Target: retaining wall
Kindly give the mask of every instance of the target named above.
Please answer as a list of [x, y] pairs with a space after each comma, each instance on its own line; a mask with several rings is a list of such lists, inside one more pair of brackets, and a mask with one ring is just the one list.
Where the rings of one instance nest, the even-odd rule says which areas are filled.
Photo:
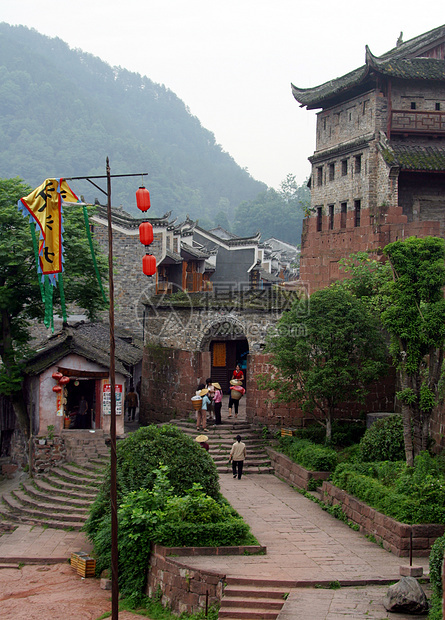
[[150, 597], [155, 596], [160, 589], [162, 593], [161, 603], [170, 607], [174, 613], [180, 614], [184, 612], [191, 614], [206, 608], [206, 602], [210, 606], [221, 602], [224, 587], [225, 575], [214, 571], [205, 571], [189, 567], [179, 559], [170, 556], [211, 555], [243, 555], [247, 550], [253, 553], [266, 552], [266, 547], [248, 547], [244, 546], [234, 547], [173, 547], [169, 548], [159, 545], [153, 545], [150, 556], [148, 577], [145, 593]]
[[413, 555], [420, 557], [425, 557], [429, 556], [432, 545], [436, 539], [444, 534], [445, 524], [416, 524], [412, 525], [401, 523], [390, 517], [386, 516], [326, 481], [322, 485], [323, 500], [330, 505], [339, 504], [350, 521], [359, 525], [362, 533], [374, 536], [378, 542], [382, 544], [385, 549], [400, 557], [409, 557], [410, 537], [412, 532]]
[[332, 472], [325, 472], [311, 471], [295, 463], [288, 457], [266, 446], [266, 450], [271, 460], [276, 475], [283, 479], [288, 483], [299, 488], [308, 490], [309, 481], [312, 479], [319, 480], [327, 480]]

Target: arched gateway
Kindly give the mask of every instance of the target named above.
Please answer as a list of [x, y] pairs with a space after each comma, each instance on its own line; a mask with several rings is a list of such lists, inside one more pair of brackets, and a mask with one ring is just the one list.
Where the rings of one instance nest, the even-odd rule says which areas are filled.
[[[229, 381], [237, 362], [243, 367], [248, 383], [254, 356], [262, 352], [268, 331], [274, 327], [284, 308], [270, 302], [271, 296], [257, 294], [255, 298], [243, 296], [230, 298], [230, 303], [221, 304], [214, 299], [202, 298], [180, 299], [177, 304], [173, 298], [155, 306], [151, 303], [146, 306], [144, 330], [145, 339], [140, 419], [143, 424], [164, 421], [177, 417], [187, 417], [191, 412], [191, 397], [195, 392], [197, 385], [209, 376], [220, 383], [225, 393], [229, 391]], [[248, 404], [248, 390], [246, 396], [246, 409]]]

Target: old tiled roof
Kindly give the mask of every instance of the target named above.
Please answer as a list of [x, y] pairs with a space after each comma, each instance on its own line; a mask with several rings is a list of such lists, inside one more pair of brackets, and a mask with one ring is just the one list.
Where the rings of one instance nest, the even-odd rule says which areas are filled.
[[445, 40], [445, 26], [441, 26], [401, 44], [379, 57], [373, 56], [366, 45], [366, 64], [342, 76], [315, 87], [303, 89], [291, 84], [293, 97], [302, 105], [310, 109], [323, 107], [326, 103], [334, 99], [342, 93], [367, 82], [373, 74], [378, 73], [400, 77], [408, 77], [412, 79], [426, 79], [439, 80], [444, 79], [444, 74], [440, 70], [440, 64], [444, 62], [433, 58], [415, 58], [438, 44], [441, 40]]
[[[110, 361], [109, 356], [109, 325], [102, 323], [81, 323], [75, 326], [63, 328], [59, 333], [53, 335], [44, 342], [36, 353], [26, 361], [26, 374], [35, 375], [40, 373], [50, 366], [57, 363], [66, 356], [72, 353], [79, 355], [108, 369]], [[127, 369], [142, 361], [142, 343], [123, 330], [115, 330], [115, 370], [127, 376], [131, 373]]]
[[445, 148], [436, 147], [410, 146], [393, 145], [390, 147], [382, 149], [383, 156], [386, 162], [392, 166], [399, 166], [402, 170], [421, 171], [445, 171]]
[[192, 257], [198, 259], [205, 259], [209, 258], [210, 254], [203, 246], [199, 247], [190, 245], [186, 243], [181, 243], [181, 252], [188, 254]]
[[405, 79], [440, 80], [445, 80], [445, 61], [441, 59], [429, 58], [410, 58], [412, 59], [397, 58], [383, 61], [373, 56], [369, 52], [368, 59], [368, 64], [382, 74], [394, 77]]

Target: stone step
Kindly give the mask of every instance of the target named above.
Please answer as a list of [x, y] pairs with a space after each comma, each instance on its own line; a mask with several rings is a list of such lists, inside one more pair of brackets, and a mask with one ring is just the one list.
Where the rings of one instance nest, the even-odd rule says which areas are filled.
[[0, 517], [8, 521], [12, 521], [15, 523], [21, 523], [29, 525], [38, 525], [38, 526], [71, 531], [79, 531], [83, 528], [84, 522], [80, 523], [76, 521], [68, 522], [64, 522], [56, 520], [47, 520], [40, 518], [34, 518], [30, 516], [16, 513], [12, 513], [4, 509], [4, 506], [0, 506]]
[[[52, 503], [51, 498], [46, 498], [46, 501], [37, 503], [23, 491], [17, 489], [10, 492], [10, 494], [17, 503], [23, 507], [23, 510], [30, 510], [49, 515], [57, 514], [59, 520], [69, 520], [71, 515], [73, 520], [82, 519], [86, 519], [88, 512], [88, 507], [80, 507], [66, 506], [66, 511], [59, 505], [55, 505]], [[68, 519], [64, 518], [69, 512]]]
[[62, 489], [46, 482], [43, 478], [34, 478], [30, 486], [35, 489], [36, 493], [41, 493], [47, 496], [54, 497], [62, 497], [70, 498], [74, 500], [84, 500], [91, 503], [98, 493], [95, 489], [88, 487], [81, 487], [67, 491], [66, 489]]
[[81, 479], [95, 483], [99, 482], [100, 483], [103, 479], [103, 472], [100, 468], [94, 469], [90, 468], [82, 467], [77, 464], [68, 463], [64, 463], [58, 467], [58, 470], [74, 476]]
[[38, 480], [42, 480], [53, 487], [62, 491], [65, 493], [76, 492], [80, 490], [84, 493], [88, 495], [93, 499], [97, 496], [98, 487], [90, 485], [85, 485], [81, 486], [78, 484], [74, 484], [63, 480], [58, 476], [56, 476], [54, 470], [50, 470], [49, 472], [40, 476]]
[[55, 484], [60, 482], [62, 484], [66, 485], [67, 483], [76, 486], [80, 484], [83, 486], [94, 488], [98, 488], [101, 484], [101, 480], [97, 479], [89, 479], [82, 478], [71, 473], [67, 472], [60, 468], [55, 469], [51, 469], [48, 473], [53, 479]]
[[23, 483], [22, 487], [25, 494], [37, 502], [48, 503], [49, 501], [55, 505], [68, 506], [76, 508], [82, 508], [87, 510], [91, 504], [91, 497], [75, 497], [71, 493], [69, 497], [65, 494], [59, 494], [53, 493], [54, 489], [48, 485], [46, 489], [37, 488], [28, 483]]
[[289, 589], [280, 586], [272, 585], [265, 579], [263, 585], [242, 584], [243, 579], [233, 578], [226, 578], [226, 586], [224, 590], [218, 617], [228, 620], [256, 619], [267, 620], [276, 620], [278, 617], [286, 599]]
[[[22, 503], [20, 494], [16, 492], [12, 492], [4, 494], [2, 499], [8, 510], [18, 517], [23, 522], [29, 522], [31, 519], [33, 523], [39, 523], [50, 524], [53, 522], [70, 524], [66, 527], [70, 527], [76, 524], [80, 527], [84, 524], [88, 513], [84, 511], [80, 513], [71, 509], [69, 514], [63, 513], [57, 508], [48, 505], [32, 507]], [[20, 497], [16, 498], [16, 493]]]

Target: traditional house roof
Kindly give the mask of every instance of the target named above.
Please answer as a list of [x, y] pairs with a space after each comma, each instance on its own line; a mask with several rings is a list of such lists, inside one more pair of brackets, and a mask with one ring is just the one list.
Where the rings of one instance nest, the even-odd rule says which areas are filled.
[[213, 233], [209, 231], [198, 226], [196, 226], [196, 232], [214, 242], [227, 248], [240, 246], [257, 245], [259, 242], [261, 237], [261, 233], [259, 232], [252, 236], [248, 237], [241, 237], [235, 236], [232, 238], [224, 239]]
[[183, 261], [181, 255], [168, 249], [167, 249], [164, 257], [159, 263], [159, 265], [176, 264], [181, 264]]
[[[35, 375], [39, 374], [49, 367], [55, 364], [68, 355], [74, 353], [108, 369], [110, 364], [109, 349], [109, 325], [102, 323], [87, 323], [81, 322], [74, 326], [66, 326], [59, 332], [51, 336], [43, 342], [35, 354], [26, 361], [25, 370], [28, 375]], [[131, 376], [130, 368], [142, 360], [143, 350], [142, 343], [126, 331], [117, 329], [115, 333], [115, 367], [116, 371], [126, 376]]]
[[187, 243], [181, 243], [181, 256], [201, 260], [205, 260], [209, 258], [210, 254], [203, 246], [197, 247], [196, 245], [192, 246]]
[[293, 97], [302, 105], [310, 109], [327, 107], [334, 104], [346, 91], [353, 91], [364, 92], [375, 80], [377, 74], [401, 78], [439, 80], [444, 80], [443, 61], [428, 55], [436, 47], [445, 42], [445, 25], [411, 39], [405, 43], [401, 42], [393, 49], [378, 57], [374, 56], [366, 45], [366, 57], [364, 65], [342, 76], [312, 88], [303, 89], [291, 84]]
[[228, 231], [222, 227], [221, 226], [217, 226], [217, 227], [210, 229], [209, 232], [218, 237], [221, 239], [236, 239], [237, 237], [236, 235]]
[[392, 145], [386, 144], [382, 151], [383, 157], [387, 164], [391, 166], [398, 166], [402, 170], [408, 170], [420, 172], [442, 172], [445, 168], [445, 147], [442, 148], [434, 146], [416, 146]]

